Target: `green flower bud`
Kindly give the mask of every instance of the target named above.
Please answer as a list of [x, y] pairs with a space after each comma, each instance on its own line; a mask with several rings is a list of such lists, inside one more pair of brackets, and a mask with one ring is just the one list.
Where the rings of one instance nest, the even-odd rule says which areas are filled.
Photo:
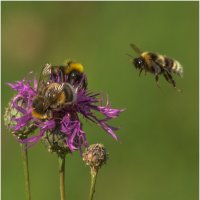
[[[28, 134], [32, 133], [37, 127], [31, 121], [25, 126], [22, 129], [18, 130], [14, 130], [14, 128], [12, 128], [16, 126], [16, 120], [15, 122], [14, 118], [19, 118], [23, 116], [23, 114], [16, 109], [12, 104], [12, 99], [11, 99], [8, 105], [9, 106], [5, 108], [4, 119], [4, 123], [5, 125], [11, 133], [19, 139], [23, 139], [27, 138]], [[17, 105], [22, 108], [26, 108], [27, 105], [26, 104], [21, 97], [17, 101]]]
[[50, 153], [56, 153], [60, 156], [64, 156], [68, 153], [71, 152], [69, 148], [66, 143], [66, 135], [59, 131], [59, 129], [55, 129], [53, 132], [47, 131], [49, 132], [46, 132], [42, 139], [42, 142], [46, 147]]

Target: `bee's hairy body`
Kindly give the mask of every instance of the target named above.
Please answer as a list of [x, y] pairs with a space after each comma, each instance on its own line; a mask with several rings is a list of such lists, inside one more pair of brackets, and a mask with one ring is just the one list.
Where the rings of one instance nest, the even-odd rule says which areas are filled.
[[68, 105], [70, 105], [74, 103], [76, 99], [76, 94], [78, 90], [87, 87], [87, 81], [84, 75], [84, 69], [82, 64], [72, 61], [68, 61], [65, 65], [61, 65], [53, 66], [50, 64], [45, 64], [41, 72], [41, 76], [40, 77], [36, 96], [34, 98], [32, 104], [32, 116], [39, 119], [48, 119], [53, 117], [53, 111], [57, 111], [62, 109]]
[[[84, 68], [82, 64], [74, 62], [75, 61], [69, 61], [65, 64], [67, 65], [53, 66], [49, 64], [46, 64], [42, 72], [42, 75], [47, 76], [45, 75], [50, 75], [56, 77], [61, 77], [61, 80], [64, 82], [66, 82], [66, 75], [67, 77], [67, 82], [69, 82], [71, 84], [80, 83], [83, 76], [84, 70]], [[85, 78], [84, 80], [81, 84], [81, 88], [82, 87], [86, 88], [87, 86], [87, 82]]]
[[146, 64], [146, 70], [152, 73], [156, 72], [155, 71], [154, 67], [154, 63], [156, 63], [160, 68], [160, 73], [162, 73], [165, 67], [170, 73], [172, 72], [180, 76], [184, 75], [183, 74], [183, 69], [179, 62], [175, 60], [162, 55], [148, 52], [143, 52], [141, 55], [141, 57], [145, 60]]
[[73, 104], [76, 98], [76, 94], [74, 90], [70, 84], [66, 83], [58, 83], [52, 82], [54, 83], [47, 83], [47, 85], [43, 86], [43, 88], [38, 93], [33, 100], [32, 105], [32, 113], [33, 117], [40, 119], [43, 119], [52, 118], [52, 111], [55, 110], [60, 110], [66, 106], [66, 105]]
[[53, 66], [49, 64], [46, 64], [44, 68], [42, 73], [44, 74], [42, 75], [46, 75], [52, 73], [50, 74], [58, 75], [60, 72], [65, 75], [69, 74], [73, 71], [78, 71], [76, 72], [83, 73], [84, 71], [84, 69], [82, 64], [71, 61], [70, 61], [65, 65], [63, 65]]
[[180, 63], [176, 60], [170, 58], [166, 56], [155, 53], [147, 52], [148, 51], [145, 52], [141, 51], [136, 45], [132, 44], [130, 44], [133, 49], [139, 56], [140, 57], [134, 58], [132, 60], [135, 67], [135, 68], [140, 70], [139, 74], [139, 76], [144, 69], [145, 72], [149, 72], [155, 75], [155, 79], [158, 86], [159, 75], [163, 75], [167, 82], [168, 82], [174, 86], [175, 87], [176, 87], [176, 83], [172, 76], [172, 73], [174, 73], [181, 77], [183, 76], [183, 69]]

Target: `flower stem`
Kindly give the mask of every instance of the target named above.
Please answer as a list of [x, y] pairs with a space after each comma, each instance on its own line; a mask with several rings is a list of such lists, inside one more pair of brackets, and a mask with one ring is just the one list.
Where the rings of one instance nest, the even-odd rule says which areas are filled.
[[25, 182], [25, 186], [26, 200], [31, 200], [30, 184], [29, 174], [28, 163], [28, 155], [27, 148], [27, 144], [20, 144], [21, 148], [22, 159], [23, 163], [24, 172]]
[[96, 180], [97, 178], [98, 170], [96, 169], [91, 168], [91, 184], [90, 191], [89, 200], [93, 200], [94, 195], [95, 191]]
[[60, 198], [61, 200], [65, 200], [65, 155], [61, 156], [58, 156], [59, 168], [60, 186]]

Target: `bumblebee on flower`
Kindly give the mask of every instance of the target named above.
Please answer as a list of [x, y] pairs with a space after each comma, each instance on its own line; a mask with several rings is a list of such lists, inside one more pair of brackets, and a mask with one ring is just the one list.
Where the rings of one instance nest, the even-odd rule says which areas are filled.
[[[19, 142], [31, 145], [43, 138], [47, 141], [48, 145], [52, 146], [52, 138], [54, 139], [53, 143], [57, 145], [58, 149], [57, 150], [63, 151], [63, 145], [65, 145], [65, 150], [71, 152], [88, 145], [85, 133], [82, 128], [82, 124], [79, 117], [80, 115], [100, 126], [102, 128], [115, 139], [117, 140], [117, 137], [114, 132], [118, 129], [107, 124], [108, 120], [118, 117], [123, 110], [121, 109], [112, 109], [107, 99], [106, 105], [103, 107], [103, 101], [100, 95], [96, 93], [89, 92], [87, 88], [87, 78], [84, 72], [82, 64], [70, 61], [64, 66], [51, 66], [50, 64], [46, 64], [43, 69], [39, 81], [33, 79], [33, 87], [31, 80], [16, 81], [15, 83], [7, 83], [13, 90], [17, 91], [17, 95], [11, 100], [11, 105], [9, 106], [9, 110], [14, 110], [19, 114], [10, 117], [12, 123], [7, 124], [15, 135], [31, 125], [32, 127], [40, 129], [38, 135], [31, 136], [27, 131], [25, 137], [18, 137]], [[102, 114], [102, 119], [98, 118], [95, 114], [96, 111]], [[64, 139], [64, 142], [58, 143]]]

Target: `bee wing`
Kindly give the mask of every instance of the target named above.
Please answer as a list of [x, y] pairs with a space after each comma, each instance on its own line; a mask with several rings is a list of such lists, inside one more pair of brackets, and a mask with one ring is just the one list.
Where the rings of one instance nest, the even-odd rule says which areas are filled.
[[48, 64], [45, 64], [40, 73], [40, 75], [38, 83], [37, 92], [39, 92], [43, 87], [47, 85], [46, 83], [50, 80], [51, 69], [51, 65], [47, 63]]
[[54, 91], [55, 93], [59, 95], [60, 93], [61, 95], [61, 91], [62, 92], [64, 87], [64, 83], [60, 84], [59, 84], [55, 86]]
[[43, 76], [47, 76], [51, 74], [51, 64], [47, 64], [49, 63], [45, 64], [41, 72], [41, 73]]
[[46, 89], [45, 96], [47, 97], [51, 97], [55, 98], [59, 96], [63, 91], [64, 85], [64, 83], [60, 84], [54, 83], [52, 83], [51, 88], [50, 87], [47, 91]]
[[46, 89], [45, 93], [43, 89], [44, 94], [43, 92], [43, 94], [45, 98], [44, 99], [44, 108], [46, 108], [46, 109], [51, 106], [52, 102], [53, 99], [53, 101], [55, 100], [59, 97], [63, 90], [64, 84], [65, 83], [59, 84], [55, 83], [51, 83], [53, 84], [49, 87], [51, 87], [50, 89]]
[[140, 50], [136, 45], [131, 43], [130, 45], [133, 50], [138, 54], [140, 55], [140, 54], [144, 52]]

